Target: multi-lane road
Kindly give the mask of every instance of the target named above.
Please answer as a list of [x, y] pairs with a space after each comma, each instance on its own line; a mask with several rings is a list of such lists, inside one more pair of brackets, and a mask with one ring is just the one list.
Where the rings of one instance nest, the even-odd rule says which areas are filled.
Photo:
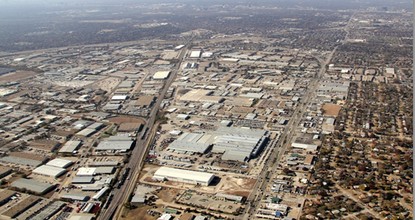
[[171, 72], [163, 87], [158, 96], [155, 104], [145, 125], [142, 130], [137, 136], [136, 144], [131, 154], [129, 162], [125, 165], [124, 169], [126, 168], [130, 168], [130, 180], [126, 182], [118, 188], [114, 188], [111, 193], [113, 197], [111, 202], [107, 209], [103, 209], [101, 213], [98, 218], [99, 220], [118, 219], [121, 214], [121, 212], [124, 203], [128, 202], [128, 200], [135, 187], [136, 182], [142, 167], [146, 154], [148, 150], [148, 147], [152, 140], [153, 129], [157, 129], [154, 126], [156, 121], [156, 117], [160, 107], [161, 103], [165, 96], [170, 86], [176, 77], [177, 73], [179, 72], [180, 66], [184, 58], [190, 43], [189, 41], [183, 49], [182, 49], [177, 63], [175, 67]]

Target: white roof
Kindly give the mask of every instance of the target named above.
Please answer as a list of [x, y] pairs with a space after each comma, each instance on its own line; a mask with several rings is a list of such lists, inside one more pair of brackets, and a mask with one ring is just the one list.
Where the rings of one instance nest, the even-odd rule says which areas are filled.
[[45, 165], [41, 165], [43, 166], [38, 167], [32, 171], [36, 174], [43, 175], [53, 177], [57, 177], [65, 173], [66, 171], [67, 170], [62, 168], [51, 166]]
[[170, 73], [170, 71], [160, 71], [156, 72], [153, 76], [153, 79], [164, 79], [168, 78], [168, 77]]
[[158, 220], [169, 220], [173, 217], [169, 214], [166, 213], [164, 214], [157, 219]]
[[75, 175], [80, 176], [91, 176], [95, 174], [96, 168], [92, 168], [82, 167], [80, 169], [79, 167], [77, 174]]
[[57, 159], [54, 159], [48, 162], [46, 165], [51, 166], [62, 168], [65, 168], [69, 166], [73, 163], [73, 161], [59, 158], [55, 158]]
[[170, 176], [170, 178], [183, 179], [190, 179], [199, 182], [208, 182], [212, 180], [214, 176], [214, 175], [210, 173], [193, 171], [188, 170], [178, 169], [167, 167], [161, 167], [155, 172], [154, 177], [164, 177], [168, 179]]
[[190, 58], [199, 58], [201, 55], [201, 51], [199, 50], [195, 50], [197, 51], [191, 51]]
[[114, 95], [112, 98], [112, 100], [123, 100], [127, 99], [128, 96], [124, 95]]

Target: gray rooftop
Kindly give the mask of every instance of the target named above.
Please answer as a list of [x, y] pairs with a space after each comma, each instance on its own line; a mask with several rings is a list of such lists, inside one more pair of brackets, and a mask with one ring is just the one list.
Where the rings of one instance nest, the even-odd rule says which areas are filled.
[[69, 141], [58, 151], [61, 153], [71, 153], [77, 149], [81, 144], [81, 141]]
[[39, 182], [32, 179], [28, 179], [22, 178], [15, 181], [10, 185], [13, 187], [15, 187], [21, 189], [26, 189], [39, 194], [44, 194], [51, 190], [54, 186], [48, 183]]
[[0, 162], [7, 163], [11, 163], [26, 166], [26, 165], [34, 167], [36, 167], [42, 164], [42, 161], [34, 160], [26, 158], [17, 157], [13, 156], [5, 156], [7, 157], [0, 158]]

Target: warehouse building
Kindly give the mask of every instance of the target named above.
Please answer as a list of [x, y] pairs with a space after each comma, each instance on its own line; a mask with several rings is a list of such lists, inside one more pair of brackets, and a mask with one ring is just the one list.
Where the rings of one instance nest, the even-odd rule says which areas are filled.
[[132, 146], [134, 141], [132, 141], [130, 137], [126, 136], [112, 136], [100, 142], [96, 148], [96, 151], [126, 151], [130, 150]]
[[73, 164], [73, 161], [59, 158], [55, 158], [57, 159], [54, 159], [48, 162], [46, 165], [56, 167], [63, 168], [67, 168]]
[[28, 190], [37, 194], [43, 195], [50, 191], [54, 188], [54, 185], [49, 184], [47, 183], [39, 182], [35, 180], [31, 179], [20, 178], [12, 183], [11, 186], [22, 190]]
[[266, 145], [268, 141], [268, 132], [263, 130], [249, 129], [233, 128], [225, 127], [221, 127], [214, 132], [216, 136], [212, 150], [212, 152], [217, 153], [223, 153], [222, 158], [224, 160], [231, 160], [243, 162], [255, 157], [257, 157], [262, 150]]
[[41, 165], [43, 166], [38, 167], [32, 171], [32, 173], [45, 176], [49, 176], [55, 178], [56, 178], [62, 175], [67, 172], [66, 169], [65, 169], [58, 167], [46, 165]]
[[63, 194], [60, 198], [67, 201], [88, 201], [90, 197], [82, 194], [78, 194], [72, 193], [73, 194], [67, 193], [69, 194]]
[[160, 80], [167, 79], [169, 77], [170, 73], [170, 71], [160, 71], [156, 72], [153, 76], [153, 79], [156, 80]]
[[198, 153], [203, 154], [207, 152], [211, 146], [213, 137], [212, 135], [197, 133], [183, 133], [178, 139], [174, 141], [169, 145], [167, 149], [174, 152], [186, 154], [187, 153]]
[[193, 184], [200, 185], [208, 186], [212, 181], [215, 177], [213, 174], [202, 172], [192, 171], [188, 170], [178, 169], [166, 167], [161, 167], [155, 172], [153, 177], [155, 180], [162, 181], [168, 180], [169, 181], [174, 181]]
[[80, 169], [79, 167], [77, 174], [76, 172], [76, 176], [92, 176], [96, 174], [95, 172], [97, 168], [81, 167]]
[[76, 176], [72, 179], [71, 183], [74, 184], [89, 184], [93, 183], [93, 177], [91, 176]]
[[80, 147], [82, 142], [80, 141], [69, 141], [65, 143], [59, 151], [59, 153], [74, 153], [74, 151], [75, 151]]
[[49, 219], [57, 213], [64, 207], [65, 207], [66, 203], [59, 201], [52, 201], [54, 202], [50, 202], [47, 206], [36, 212], [34, 214], [30, 219], [33, 220], [40, 220]]

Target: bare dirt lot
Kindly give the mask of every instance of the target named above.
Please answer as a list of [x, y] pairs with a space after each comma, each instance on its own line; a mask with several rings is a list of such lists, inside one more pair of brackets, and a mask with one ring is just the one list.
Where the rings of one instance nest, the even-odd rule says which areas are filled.
[[341, 107], [340, 105], [332, 104], [324, 104], [322, 107], [322, 108], [324, 111], [324, 115], [327, 116], [333, 116], [337, 117], [340, 111]]
[[173, 202], [182, 192], [182, 190], [171, 188], [167, 189], [164, 189], [159, 191], [156, 195], [157, 196], [163, 201], [169, 203]]
[[230, 177], [226, 177], [223, 182], [223, 184], [219, 189], [219, 191], [230, 194], [238, 195], [243, 196], [247, 196], [253, 187], [256, 181], [255, 179], [246, 179]]
[[10, 73], [0, 76], [0, 83], [3, 83], [15, 81], [19, 81], [21, 80], [30, 78], [34, 76], [39, 73], [29, 71], [15, 71], [17, 72]]
[[147, 220], [154, 220], [158, 218], [154, 216], [152, 216], [147, 214], [147, 210], [151, 209], [151, 206], [146, 205], [144, 206], [130, 210], [127, 215], [123, 218], [121, 219], [130, 220], [134, 220], [138, 219]]
[[121, 79], [119, 78], [114, 77], [111, 77], [104, 79], [92, 84], [91, 87], [95, 88], [99, 88], [105, 91], [110, 92], [121, 82]]

